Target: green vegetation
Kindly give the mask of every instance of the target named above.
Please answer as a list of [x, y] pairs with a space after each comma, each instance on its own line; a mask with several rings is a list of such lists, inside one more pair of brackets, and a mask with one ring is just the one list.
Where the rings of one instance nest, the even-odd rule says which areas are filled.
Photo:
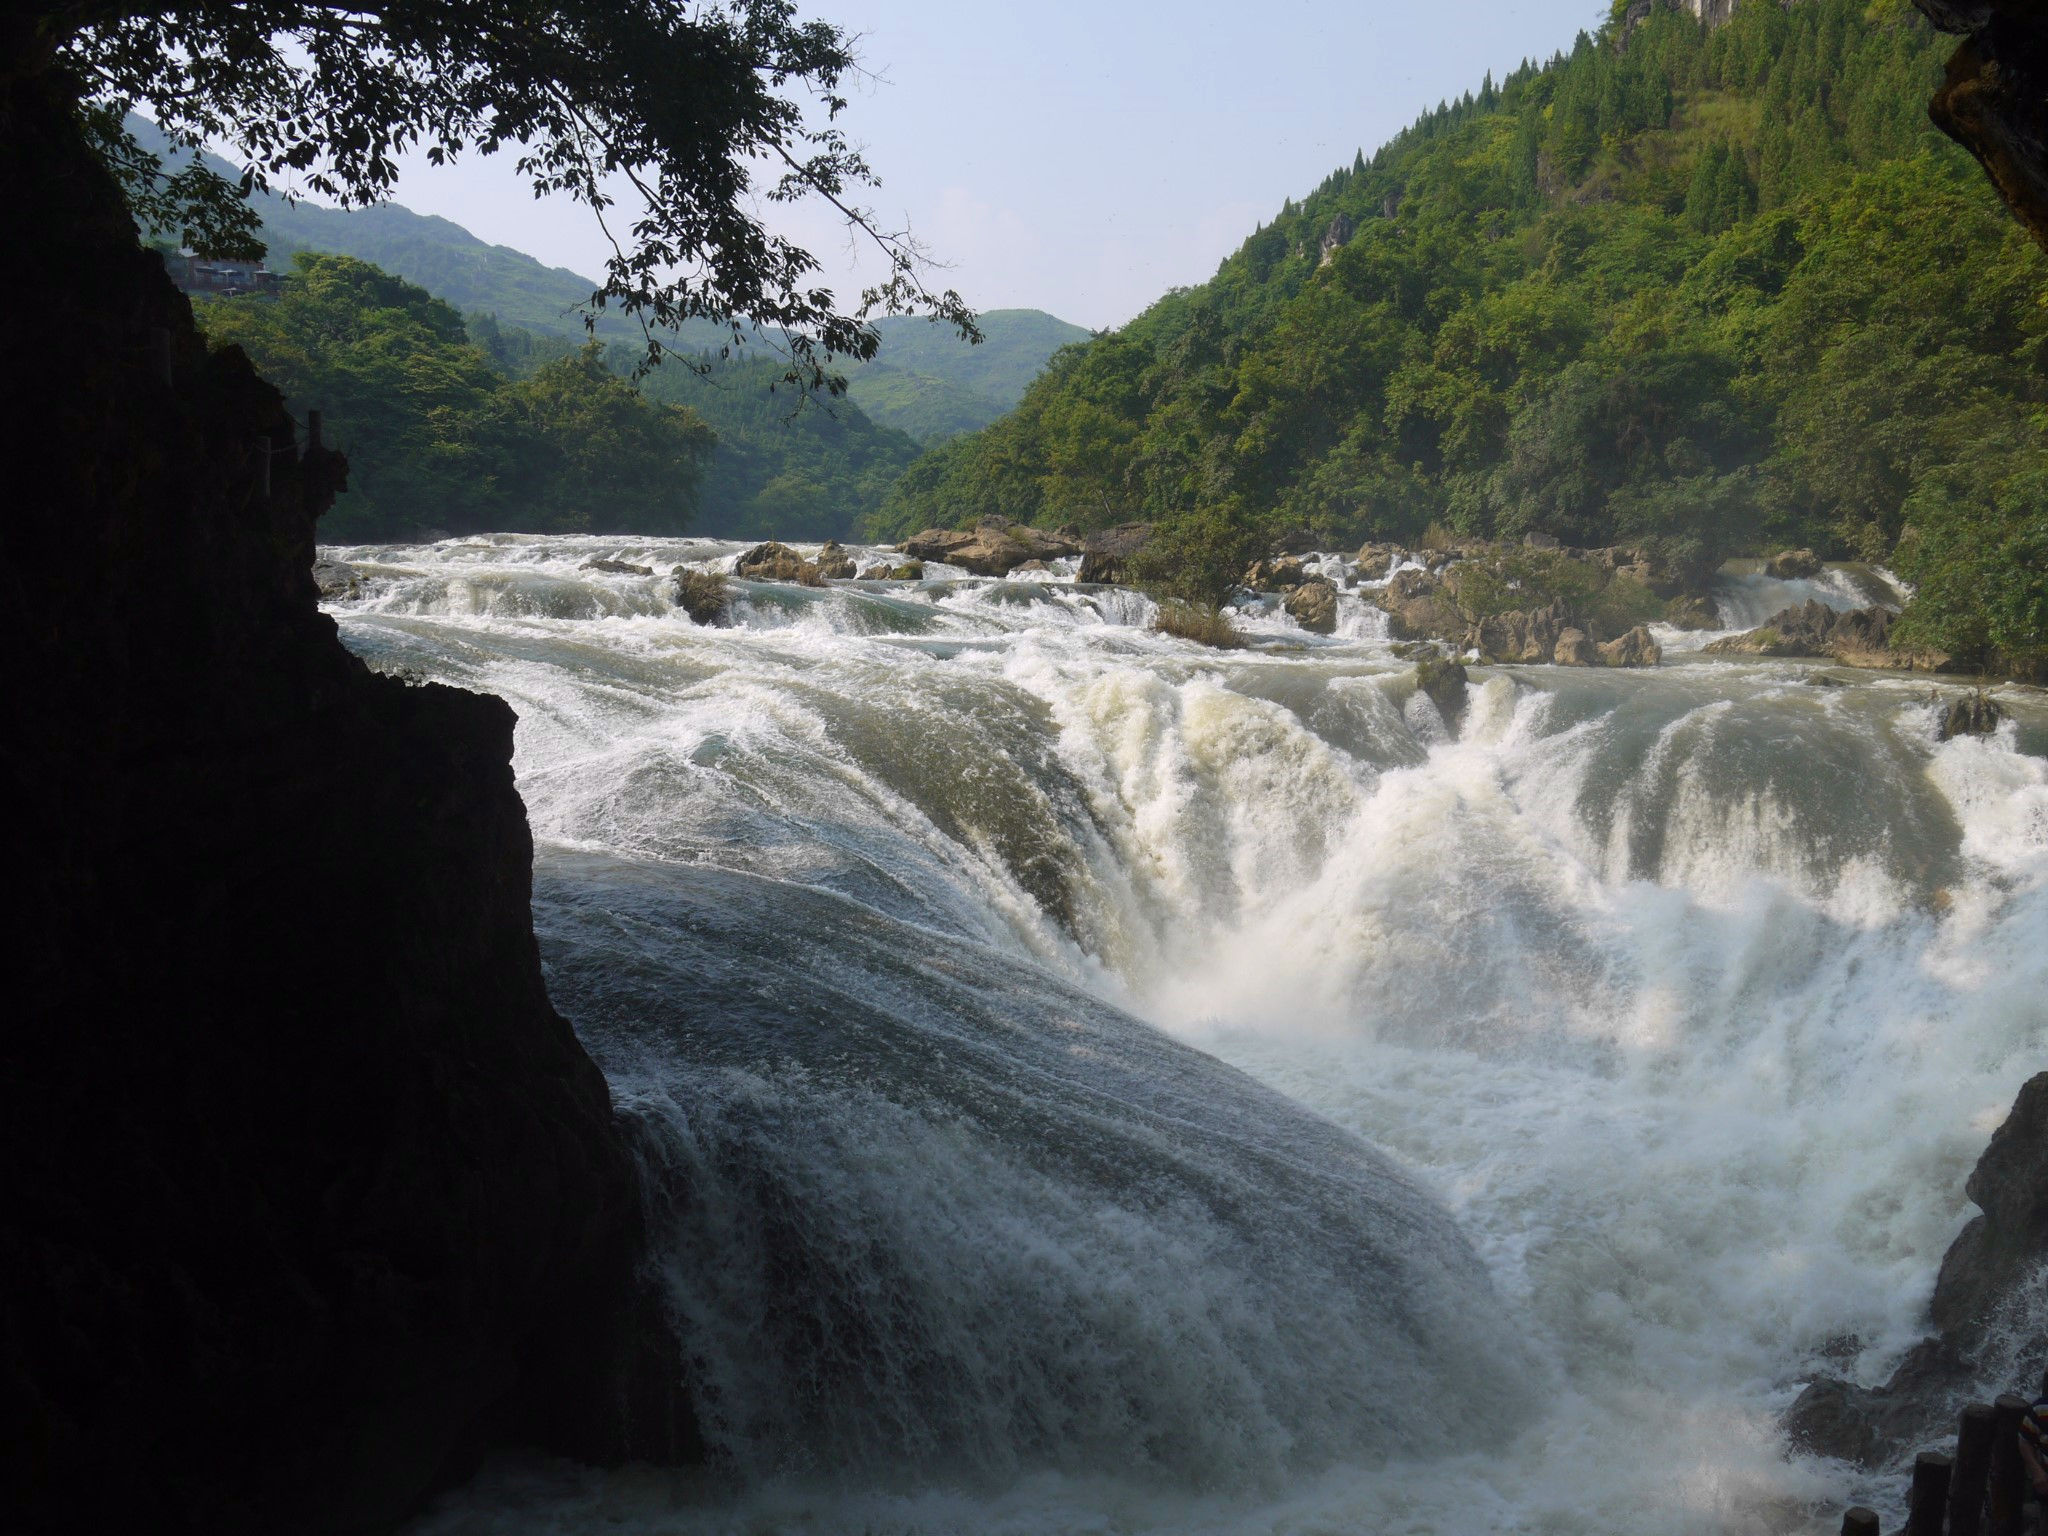
[[1433, 112], [1260, 229], [1202, 287], [1170, 293], [1122, 331], [1062, 350], [1009, 417], [931, 451], [905, 475], [870, 528], [880, 536], [1002, 513], [1048, 525], [1160, 520], [1168, 583], [1194, 597], [1249, 544], [1301, 527], [1332, 546], [1366, 538], [1417, 539], [1433, 524], [1465, 538], [1549, 533], [1571, 545], [1635, 544], [1696, 579], [1727, 554], [1809, 544], [1829, 554], [1892, 561], [1922, 586], [1905, 631], [2018, 670], [2047, 659], [2048, 259], [2009, 218], [1975, 167], [1924, 116], [1946, 48], [1904, 0], [1815, 0], [1787, 9], [1753, 0], [1717, 29], [1661, 9], [1621, 40], [1617, 28]]
[[238, 345], [285, 394], [294, 413], [320, 408], [327, 437], [350, 457], [350, 486], [321, 525], [323, 534], [338, 541], [369, 541], [486, 530], [679, 532], [688, 524], [714, 433], [695, 412], [650, 400], [616, 375], [595, 346], [565, 349], [516, 379], [470, 339], [456, 310], [424, 290], [350, 257], [301, 255], [280, 297], [202, 302], [197, 315], [214, 346]]
[[1170, 597], [1160, 602], [1152, 627], [1155, 631], [1219, 649], [1241, 648], [1245, 642], [1229, 616], [1219, 605], [1186, 601]]

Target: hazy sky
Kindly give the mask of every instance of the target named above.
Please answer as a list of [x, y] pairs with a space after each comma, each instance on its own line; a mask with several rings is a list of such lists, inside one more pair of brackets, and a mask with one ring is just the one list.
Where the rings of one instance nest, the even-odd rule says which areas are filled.
[[[855, 82], [845, 124], [885, 183], [868, 200], [884, 220], [907, 224], [952, 270], [938, 275], [977, 308], [1038, 307], [1092, 328], [1121, 324], [1169, 287], [1199, 282], [1288, 196], [1306, 193], [1362, 146], [1368, 153], [1427, 106], [1569, 44], [1606, 11], [1602, 0], [1268, 0], [1256, 4], [1158, 3], [1148, 0], [1041, 0], [1031, 5], [925, 0], [814, 0], [800, 8], [856, 32], [870, 80]], [[557, 199], [537, 204], [498, 158], [442, 169], [408, 166], [396, 199], [419, 211], [446, 215], [479, 235], [589, 275], [602, 265], [602, 242], [587, 211]], [[808, 244], [844, 293], [858, 288], [842, 232], [823, 218], [773, 208], [774, 222]]]

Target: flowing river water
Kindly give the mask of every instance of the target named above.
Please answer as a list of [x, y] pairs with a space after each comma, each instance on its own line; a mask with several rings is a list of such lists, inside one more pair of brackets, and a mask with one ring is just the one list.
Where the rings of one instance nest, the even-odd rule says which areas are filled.
[[[504, 695], [519, 712], [516, 766], [537, 839], [535, 917], [552, 988], [639, 1129], [666, 1296], [713, 1461], [694, 1473], [500, 1464], [421, 1523], [421, 1533], [564, 1532], [1702, 1533], [1823, 1530], [1851, 1497], [1897, 1509], [1899, 1483], [1788, 1453], [1777, 1416], [1819, 1369], [1879, 1382], [1916, 1337], [1941, 1254], [1969, 1213], [1961, 1184], [2020, 1084], [2048, 1054], [2048, 703], [2012, 688], [1998, 735], [1938, 742], [1928, 680], [1708, 656], [1676, 633], [1654, 671], [1477, 667], [1462, 727], [1450, 731], [1354, 591], [1326, 639], [1269, 610], [1246, 617], [1252, 647], [1222, 654], [1151, 633], [1146, 598], [1050, 578], [797, 586], [738, 583], [729, 627], [693, 627], [652, 578], [582, 569], [590, 557], [729, 568], [734, 543], [505, 536], [425, 547], [331, 550], [367, 573], [364, 596], [331, 605], [347, 644], [372, 664]], [[1809, 596], [1850, 607], [1869, 579], [1833, 571], [1811, 583], [1728, 577], [1722, 612], [1737, 625]], [[2001, 1387], [2048, 1329], [2048, 1300], [2036, 1295], [1992, 1333], [1983, 1380]]]

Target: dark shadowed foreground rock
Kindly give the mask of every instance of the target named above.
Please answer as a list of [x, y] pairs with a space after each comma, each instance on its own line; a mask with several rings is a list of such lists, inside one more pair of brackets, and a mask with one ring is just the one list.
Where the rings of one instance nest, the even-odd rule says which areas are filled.
[[1970, 1379], [1972, 1355], [1983, 1345], [1987, 1328], [2023, 1285], [2039, 1285], [2048, 1262], [2048, 1071], [2027, 1082], [1966, 1183], [1966, 1194], [1981, 1210], [1957, 1237], [1944, 1257], [1928, 1312], [1934, 1335], [1910, 1351], [1884, 1387], [1864, 1388], [1832, 1378], [1819, 1379], [1805, 1389], [1785, 1416], [1788, 1433], [1798, 1448], [1876, 1467], [1944, 1428], [1954, 1393]]
[[2048, 248], [2048, 12], [2038, 0], [1914, 0], [1935, 27], [1964, 37], [1947, 64], [1944, 81], [1929, 106], [1935, 124], [1975, 155], [2006, 202], [2043, 245]]
[[520, 1441], [583, 1457], [687, 1455], [691, 1433], [672, 1402], [681, 1374], [658, 1329], [635, 1326], [640, 1219], [634, 1166], [602, 1078], [545, 995], [529, 915], [531, 841], [510, 768], [513, 714], [499, 699], [374, 675], [345, 651], [315, 602], [313, 527], [346, 468], [337, 454], [300, 450], [280, 398], [234, 350], [210, 358], [156, 255], [138, 250], [120, 197], [84, 148], [64, 102], [11, 58], [0, 72], [0, 199], [33, 215], [38, 237], [0, 247], [9, 288], [37, 294], [14, 323], [5, 453], [40, 473], [15, 480], [0, 528], [0, 641], [11, 661], [10, 725], [0, 778], [12, 830], [0, 1068], [0, 1522], [9, 1532], [316, 1533], [388, 1530], [495, 1444]]

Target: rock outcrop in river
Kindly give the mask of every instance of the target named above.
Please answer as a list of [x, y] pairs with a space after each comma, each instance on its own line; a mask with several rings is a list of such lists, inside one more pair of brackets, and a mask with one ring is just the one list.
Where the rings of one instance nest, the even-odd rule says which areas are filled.
[[959, 566], [977, 575], [1000, 577], [1028, 561], [1083, 554], [1083, 546], [1077, 539], [991, 515], [981, 519], [973, 529], [932, 529], [915, 535], [900, 546], [901, 552], [916, 561], [936, 561]]
[[2039, 1285], [2048, 1271], [2048, 1071], [2026, 1083], [1967, 1181], [1964, 1192], [1979, 1209], [1945, 1254], [1929, 1308], [1933, 1336], [1911, 1350], [1886, 1384], [1873, 1390], [1826, 1376], [1806, 1388], [1787, 1414], [1787, 1426], [1798, 1447], [1875, 1467], [1944, 1428], [1954, 1392], [1976, 1374], [1971, 1364], [1983, 1347], [1987, 1332], [2024, 1285]]
[[1814, 599], [1799, 607], [1784, 609], [1758, 628], [1711, 642], [1705, 648], [1709, 653], [1757, 657], [1824, 658], [1854, 667], [1942, 672], [1954, 669], [1953, 659], [1944, 653], [1892, 644], [1891, 631], [1896, 615], [1881, 606], [1846, 611], [1834, 609]]
[[28, 48], [0, 57], [0, 198], [37, 231], [0, 254], [10, 292], [35, 296], [15, 314], [6, 454], [15, 471], [0, 563], [0, 641], [11, 661], [11, 726], [0, 779], [15, 837], [0, 1089], [0, 1502], [12, 1531], [371, 1532], [392, 1527], [495, 1444], [516, 1440], [583, 1457], [686, 1454], [692, 1432], [669, 1414], [678, 1363], [651, 1359], [645, 1416], [634, 1419], [633, 1352], [666, 1334], [631, 1327], [641, 1219], [633, 1162], [602, 1078], [544, 991], [529, 912], [531, 840], [510, 767], [513, 714], [499, 699], [371, 674], [316, 608], [313, 529], [346, 474], [341, 457], [306, 442], [273, 390], [234, 349], [211, 356], [156, 254], [139, 249], [121, 195], [80, 138], [75, 112]]

